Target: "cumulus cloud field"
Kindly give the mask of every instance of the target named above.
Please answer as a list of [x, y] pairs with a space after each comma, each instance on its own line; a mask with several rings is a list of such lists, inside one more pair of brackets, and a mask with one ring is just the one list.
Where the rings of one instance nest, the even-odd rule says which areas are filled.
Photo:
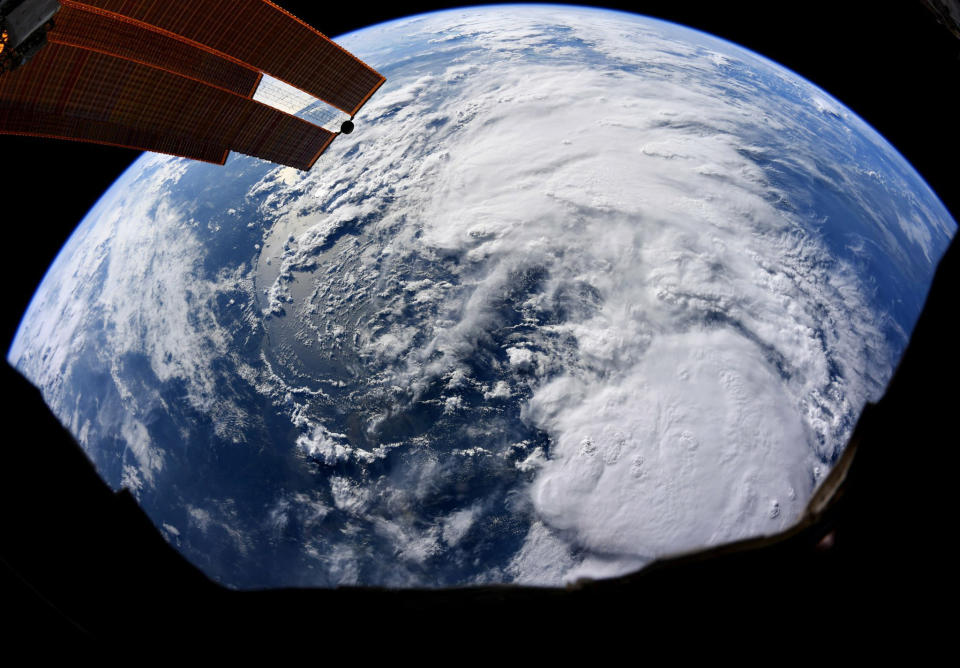
[[[337, 140], [309, 174], [237, 157], [224, 169], [247, 169], [249, 183], [223, 220], [251, 233], [242, 261], [217, 259], [223, 229], [204, 220], [179, 193], [198, 166], [168, 158], [145, 157], [105, 196], [61, 253], [27, 315], [8, 357], [40, 388], [110, 481], [133, 488], [166, 535], [217, 577], [236, 586], [365, 584], [424, 585], [493, 582], [547, 584], [626, 573], [664, 555], [789, 527], [841, 451], [865, 402], [879, 397], [899, 357], [955, 224], [919, 177], [887, 143], [831, 96], [753, 54], [695, 32], [613, 12], [530, 7], [464, 10], [390, 23], [344, 37], [343, 45], [386, 74], [388, 82], [362, 111], [355, 134]], [[215, 492], [179, 483], [190, 457], [156, 426], [176, 401], [233, 452], [269, 451], [298, 472], [269, 478], [245, 506], [245, 481], [224, 482]], [[91, 409], [69, 367], [79, 358], [111, 388], [110, 400]], [[151, 370], [134, 384], [125, 362], [134, 352]], [[185, 415], [172, 421], [191, 444], [197, 437]], [[251, 396], [270, 408], [270, 419], [252, 410]], [[208, 556], [215, 531], [219, 550], [230, 559]]]

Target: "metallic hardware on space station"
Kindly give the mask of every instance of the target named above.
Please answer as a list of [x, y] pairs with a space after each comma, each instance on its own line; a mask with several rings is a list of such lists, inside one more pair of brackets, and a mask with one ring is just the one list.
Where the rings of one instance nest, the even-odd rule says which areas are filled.
[[[31, 135], [123, 146], [223, 164], [231, 150], [302, 169], [309, 169], [337, 135], [353, 131], [353, 117], [385, 80], [383, 76], [302, 21], [266, 0], [0, 0], [0, 64], [0, 133]], [[257, 92], [267, 80], [301, 96], [322, 101], [350, 118], [341, 122], [338, 133], [296, 115], [296, 108], [270, 102]]]
[[10, 71], [24, 64], [46, 44], [46, 34], [53, 26], [53, 16], [61, 9], [58, 0], [0, 0], [0, 72]]

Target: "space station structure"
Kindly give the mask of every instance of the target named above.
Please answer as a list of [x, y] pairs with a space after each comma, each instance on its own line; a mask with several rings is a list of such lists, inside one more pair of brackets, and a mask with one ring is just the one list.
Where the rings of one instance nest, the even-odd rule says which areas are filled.
[[385, 81], [382, 75], [306, 23], [267, 0], [0, 0], [0, 134], [20, 134], [121, 146], [223, 164], [231, 150], [303, 170], [310, 169], [337, 135], [352, 132], [354, 116]]

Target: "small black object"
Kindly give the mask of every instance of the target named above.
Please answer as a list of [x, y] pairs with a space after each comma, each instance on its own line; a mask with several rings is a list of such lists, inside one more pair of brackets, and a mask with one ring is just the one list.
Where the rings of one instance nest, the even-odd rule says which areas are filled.
[[340, 132], [343, 134], [350, 134], [354, 128], [354, 123], [350, 120], [345, 120], [341, 125]]

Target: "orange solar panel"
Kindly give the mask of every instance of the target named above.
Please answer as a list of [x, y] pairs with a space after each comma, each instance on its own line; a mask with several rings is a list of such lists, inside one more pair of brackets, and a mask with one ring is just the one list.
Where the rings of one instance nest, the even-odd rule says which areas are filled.
[[69, 45], [96, 51], [156, 67], [190, 78], [196, 79], [243, 96], [252, 97], [262, 76], [259, 71], [170, 33], [124, 17], [65, 1], [61, 11], [57, 14], [55, 28], [47, 34], [49, 42]]
[[50, 0], [24, 0], [40, 12], [26, 40], [18, 38], [4, 57], [0, 80], [0, 133], [34, 135], [112, 144], [177, 155], [223, 164], [230, 149], [304, 170], [310, 168], [337, 134], [282, 111], [289, 99], [278, 99], [278, 109], [258, 101], [274, 102], [276, 90], [261, 87], [264, 72], [353, 116], [384, 81], [384, 77], [303, 22], [267, 0], [60, 0], [61, 9], [50, 22]]
[[107, 121], [69, 117], [46, 111], [38, 111], [23, 107], [9, 107], [1, 102], [0, 117], [4, 125], [4, 133], [88, 142], [162, 153], [218, 164], [224, 164], [229, 151], [223, 147], [193, 138], [162, 134]]
[[65, 7], [81, 5], [119, 14], [160, 28], [206, 46], [265, 72], [322, 100], [353, 116], [384, 81], [381, 75], [308, 25], [267, 0], [64, 0]]
[[0, 77], [0, 127], [4, 132], [55, 137], [120, 145], [222, 163], [229, 149], [307, 170], [336, 135], [295, 117], [236, 94], [153, 67], [91, 51], [60, 44], [49, 44], [25, 67]]

